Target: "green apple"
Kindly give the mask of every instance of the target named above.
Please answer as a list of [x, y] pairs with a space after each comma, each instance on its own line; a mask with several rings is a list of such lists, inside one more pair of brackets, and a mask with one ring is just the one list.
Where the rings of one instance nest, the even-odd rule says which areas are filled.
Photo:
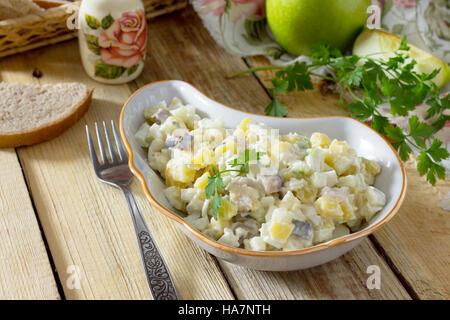
[[311, 54], [311, 46], [319, 42], [326, 41], [332, 46], [343, 50], [350, 46], [351, 42], [362, 29], [366, 22], [367, 18], [366, 10], [370, 4], [370, 0], [266, 0], [267, 19], [271, 30], [279, 44], [290, 53], [294, 55]]

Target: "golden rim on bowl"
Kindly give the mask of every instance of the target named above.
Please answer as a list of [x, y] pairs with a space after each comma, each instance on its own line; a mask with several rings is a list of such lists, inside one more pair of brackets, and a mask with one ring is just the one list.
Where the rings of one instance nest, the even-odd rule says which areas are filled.
[[[123, 121], [125, 111], [130, 101], [142, 90], [157, 83], [170, 82], [174, 80], [162, 80], [147, 84], [139, 89], [130, 96], [123, 106], [120, 116], [120, 133], [126, 149], [129, 155], [129, 166], [134, 175], [140, 180], [143, 190], [150, 203], [166, 216], [174, 220], [182, 225], [197, 238], [203, 242], [218, 249], [229, 253], [248, 256], [269, 257], [281, 257], [301, 255], [317, 251], [336, 246], [362, 238], [372, 233], [388, 222], [395, 216], [404, 200], [406, 193], [407, 182], [406, 173], [404, 165], [396, 151], [388, 141], [388, 140], [372, 128], [366, 124], [347, 116], [311, 117], [302, 117], [304, 118], [293, 117], [288, 119], [306, 119], [329, 118], [346, 118], [361, 123], [381, 137], [391, 149], [394, 153], [400, 166], [402, 175], [402, 187], [399, 198], [391, 210], [385, 217], [375, 224], [367, 228], [329, 241], [324, 243], [315, 245], [311, 247], [289, 251], [255, 251], [228, 246], [220, 243], [208, 237], [193, 227], [183, 219], [173, 212], [167, 209], [154, 198], [149, 190], [143, 175], [134, 165], [134, 154], [124, 130]], [[210, 100], [226, 108], [253, 116], [272, 118], [278, 118], [276, 117], [256, 114], [236, 109], [223, 104], [212, 99], [205, 95], [195, 87], [189, 83], [180, 80], [197, 91]]]

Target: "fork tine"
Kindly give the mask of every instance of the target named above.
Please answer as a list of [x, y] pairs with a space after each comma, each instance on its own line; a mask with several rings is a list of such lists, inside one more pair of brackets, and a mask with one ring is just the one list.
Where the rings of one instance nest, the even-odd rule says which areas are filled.
[[105, 135], [109, 152], [109, 153], [112, 163], [116, 162], [116, 156], [112, 146], [108, 131], [108, 129], [106, 125], [105, 121], [103, 121], [103, 125], [105, 133]]
[[104, 164], [108, 163], [108, 161], [103, 144], [100, 132], [98, 126], [97, 122], [95, 122], [95, 129], [97, 137], [99, 148], [101, 156], [102, 163]]
[[95, 150], [92, 138], [88, 125], [86, 125], [86, 131], [88, 143], [89, 148], [94, 168], [95, 170], [99, 165], [98, 158]]
[[127, 160], [127, 155], [126, 151], [125, 151], [121, 140], [117, 132], [114, 121], [112, 119], [111, 121], [111, 125], [113, 133], [116, 143], [117, 149], [119, 153], [121, 160]]

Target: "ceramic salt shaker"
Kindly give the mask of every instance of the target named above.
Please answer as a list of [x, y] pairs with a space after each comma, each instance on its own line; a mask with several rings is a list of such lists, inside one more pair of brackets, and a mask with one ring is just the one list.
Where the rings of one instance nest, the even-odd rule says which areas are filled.
[[143, 70], [147, 44], [147, 24], [144, 7], [141, 0], [86, 0], [81, 3], [79, 14], [79, 46], [83, 65], [88, 75], [96, 81], [109, 84], [122, 84], [136, 79]]

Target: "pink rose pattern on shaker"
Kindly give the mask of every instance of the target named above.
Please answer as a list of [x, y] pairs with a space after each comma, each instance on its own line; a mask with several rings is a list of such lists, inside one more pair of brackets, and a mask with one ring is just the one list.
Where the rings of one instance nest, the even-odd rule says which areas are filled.
[[147, 36], [147, 27], [145, 15], [143, 11], [138, 12], [125, 12], [120, 19], [114, 21], [112, 25], [99, 36], [99, 44], [101, 48], [100, 53], [103, 60], [107, 64], [129, 68], [139, 63], [143, 58], [146, 52]]
[[87, 25], [94, 30], [100, 29], [100, 33], [98, 37], [90, 34], [86, 34], [86, 40], [91, 51], [101, 57], [95, 61], [95, 75], [107, 79], [115, 79], [121, 77], [126, 71], [129, 76], [136, 71], [139, 64], [145, 57], [147, 44], [147, 23], [144, 11], [140, 10], [133, 12], [124, 12], [121, 17], [115, 20], [111, 15], [106, 16], [100, 21], [91, 16], [86, 16]]

